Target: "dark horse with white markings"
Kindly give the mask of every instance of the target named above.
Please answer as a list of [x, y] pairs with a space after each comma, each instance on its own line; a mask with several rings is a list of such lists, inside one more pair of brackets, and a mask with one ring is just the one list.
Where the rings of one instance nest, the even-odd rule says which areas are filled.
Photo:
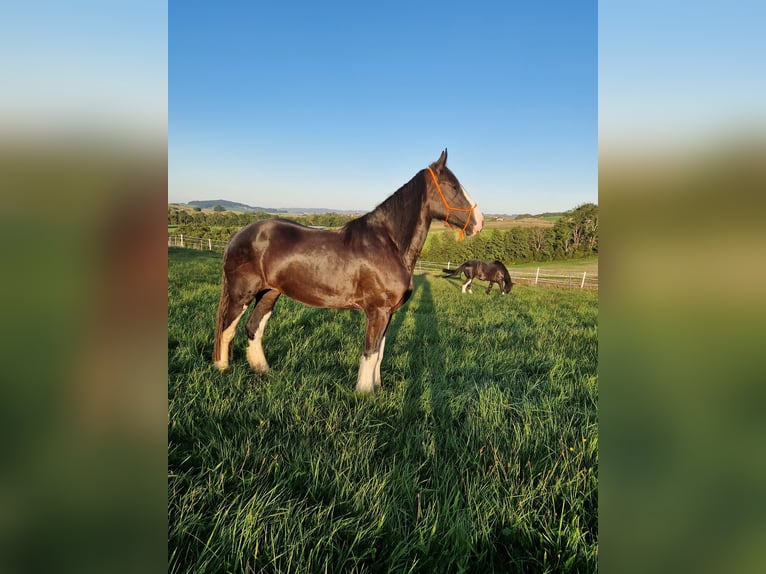
[[249, 341], [246, 355], [251, 368], [258, 372], [267, 372], [268, 366], [261, 343], [265, 327], [278, 298], [283, 294], [305, 304], [317, 307], [361, 310], [366, 314], [367, 324], [356, 389], [363, 392], [373, 392], [381, 387], [380, 366], [384, 350], [386, 332], [392, 316], [409, 298], [413, 289], [413, 268], [424, 244], [431, 220], [439, 218], [469, 235], [477, 234], [483, 226], [483, 216], [455, 176], [446, 166], [447, 154], [445, 149], [439, 159], [414, 177], [372, 211], [348, 223], [338, 230], [316, 230], [287, 220], [274, 219], [255, 222], [243, 228], [230, 239], [224, 255], [222, 292], [218, 309], [213, 357], [215, 366], [222, 370], [228, 367], [231, 343], [239, 320], [254, 300], [255, 305], [246, 326]]
[[490, 281], [485, 293], [490, 293], [494, 283], [498, 284], [502, 294], [509, 293], [513, 284], [509, 272], [502, 262], [496, 260], [490, 263], [476, 259], [473, 259], [466, 262], [454, 269], [443, 269], [445, 277], [457, 275], [463, 272], [467, 280], [462, 286], [462, 292], [472, 293], [472, 281], [475, 279]]

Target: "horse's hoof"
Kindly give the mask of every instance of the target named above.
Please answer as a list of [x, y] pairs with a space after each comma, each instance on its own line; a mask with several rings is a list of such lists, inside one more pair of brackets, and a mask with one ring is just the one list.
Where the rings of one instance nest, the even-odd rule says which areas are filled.
[[228, 367], [228, 361], [214, 361], [214, 367], [220, 371], [225, 371]]

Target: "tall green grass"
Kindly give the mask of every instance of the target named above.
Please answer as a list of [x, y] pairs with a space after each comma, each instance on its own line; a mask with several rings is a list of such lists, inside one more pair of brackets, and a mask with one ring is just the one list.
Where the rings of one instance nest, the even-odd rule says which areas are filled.
[[413, 298], [392, 318], [382, 368], [384, 392], [371, 397], [353, 393], [363, 338], [364, 318], [361, 313], [310, 308], [282, 296], [266, 329], [263, 346], [272, 370], [266, 375], [252, 374], [244, 357], [245, 339], [242, 320], [230, 369], [219, 374], [211, 364], [213, 328], [221, 273], [220, 254], [171, 249], [169, 253], [169, 572], [589, 572], [597, 570], [597, 293], [515, 285], [510, 295], [485, 294], [477, 283], [474, 295], [461, 295], [459, 281], [416, 275]]

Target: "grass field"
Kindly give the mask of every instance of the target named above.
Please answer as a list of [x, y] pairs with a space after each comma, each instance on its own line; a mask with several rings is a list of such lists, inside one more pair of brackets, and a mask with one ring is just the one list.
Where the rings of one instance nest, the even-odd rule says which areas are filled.
[[[489, 216], [484, 219], [484, 229], [510, 229], [514, 227], [552, 227], [558, 216], [553, 219], [547, 218], [526, 218], [516, 219], [509, 217], [499, 219], [495, 217]], [[435, 219], [431, 223], [429, 229], [430, 232], [442, 231], [446, 228], [444, 221]]]
[[242, 320], [231, 368], [221, 374], [211, 366], [212, 338], [221, 271], [220, 254], [169, 248], [169, 363], [168, 544], [169, 572], [596, 572], [597, 552], [597, 293], [516, 285], [509, 296], [486, 295], [477, 283], [474, 295], [461, 295], [459, 281], [416, 275], [413, 298], [395, 314], [389, 331], [382, 369], [384, 393], [369, 397], [353, 393], [365, 322], [361, 313], [310, 308], [281, 297], [264, 335], [264, 349], [272, 369], [268, 375], [255, 375], [247, 367]]

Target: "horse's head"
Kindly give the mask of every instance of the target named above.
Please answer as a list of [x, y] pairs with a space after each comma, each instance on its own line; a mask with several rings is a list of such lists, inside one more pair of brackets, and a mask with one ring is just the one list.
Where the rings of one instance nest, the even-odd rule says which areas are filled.
[[451, 170], [446, 167], [447, 153], [446, 148], [438, 160], [430, 165], [426, 173], [426, 183], [428, 191], [429, 208], [432, 218], [441, 219], [460, 232], [462, 238], [463, 233], [469, 236], [476, 235], [483, 227], [483, 215], [476, 204], [470, 197]]

